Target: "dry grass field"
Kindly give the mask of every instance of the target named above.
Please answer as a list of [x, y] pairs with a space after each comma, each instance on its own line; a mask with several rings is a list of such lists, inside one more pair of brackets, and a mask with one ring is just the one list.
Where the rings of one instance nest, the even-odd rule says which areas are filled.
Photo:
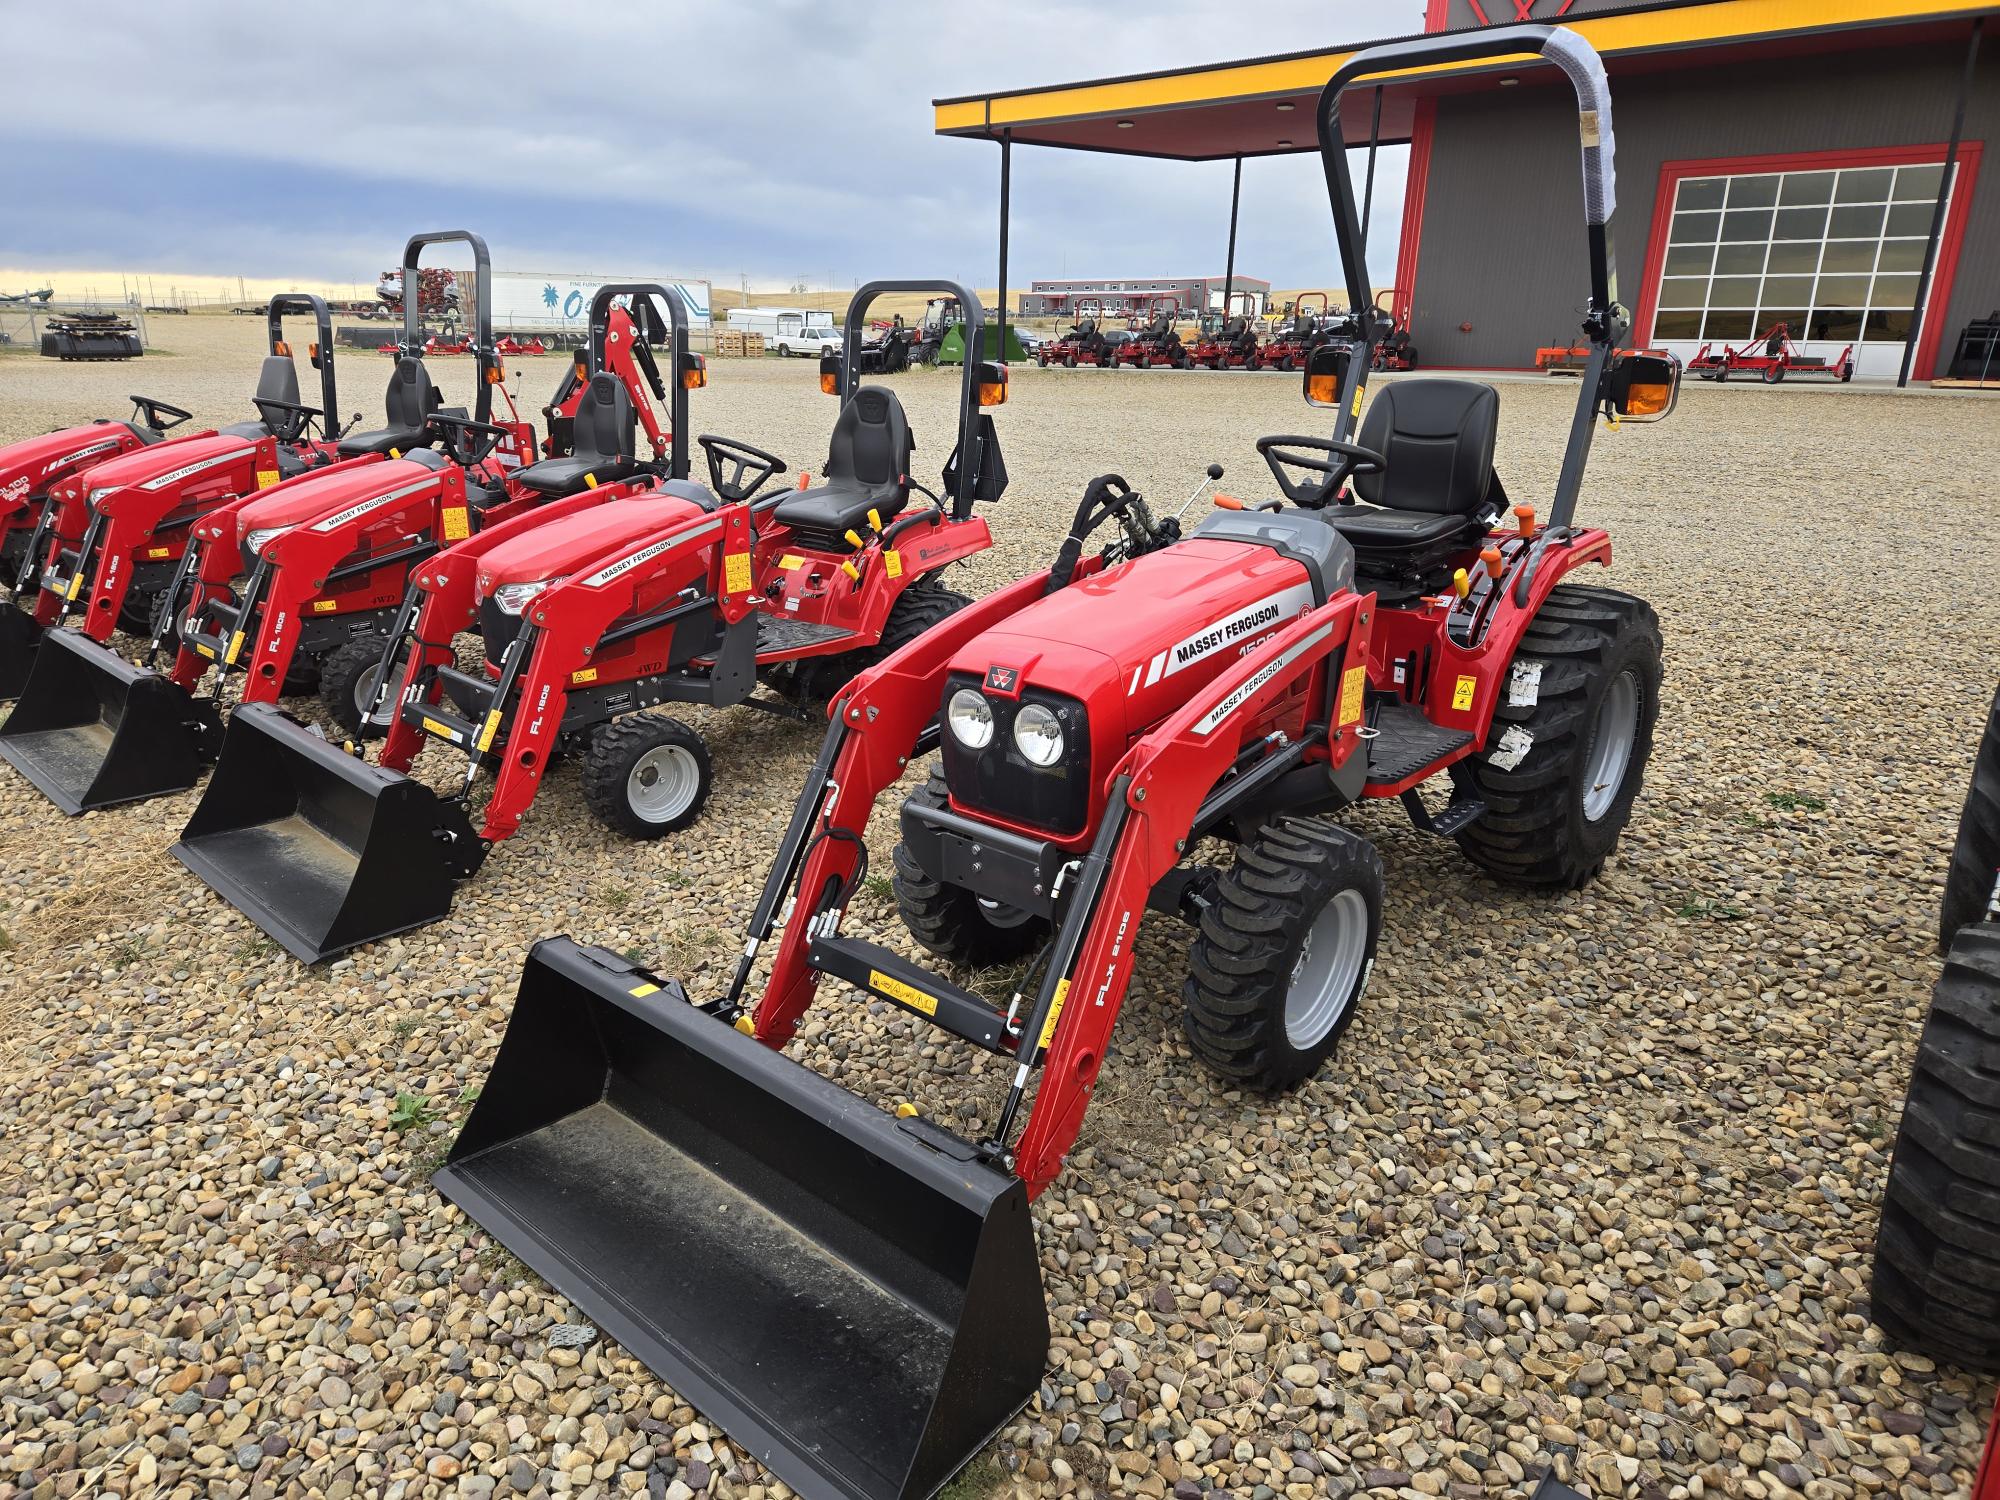
[[[1930, 984], [1940, 872], [1995, 673], [2000, 406], [1988, 400], [1694, 386], [1670, 423], [1600, 434], [1580, 514], [1615, 533], [1609, 583], [1653, 602], [1667, 639], [1663, 716], [1637, 815], [1600, 882], [1560, 898], [1507, 889], [1379, 803], [1348, 819], [1382, 851], [1389, 882], [1382, 955], [1362, 1014], [1321, 1076], [1281, 1099], [1224, 1089], [1189, 1055], [1178, 1013], [1185, 930], [1149, 917], [1113, 1057], [1069, 1170], [1035, 1207], [1053, 1341], [1043, 1389], [953, 1493], [1267, 1497], [1524, 1495], [1551, 1462], [1594, 1496], [1947, 1496], [1965, 1490], [1994, 1385], [1887, 1346], [1866, 1315], [1875, 1213]], [[694, 713], [718, 756], [718, 791], [697, 827], [654, 844], [623, 843], [587, 817], [572, 768], [552, 774], [520, 835], [500, 846], [443, 923], [307, 971], [167, 858], [194, 794], [67, 820], [10, 771], [0, 794], [0, 1498], [98, 1495], [783, 1495], [784, 1489], [613, 1342], [550, 1344], [573, 1311], [434, 1192], [427, 1179], [494, 1056], [527, 945], [554, 932], [637, 953], [702, 993], [719, 985], [819, 734], [744, 709]], [[999, 420], [1013, 487], [987, 514], [998, 542], [951, 580], [976, 596], [1049, 559], [1088, 477], [1115, 469], [1171, 512], [1213, 459], [1239, 494], [1268, 493], [1254, 438], [1317, 427], [1285, 376], [1025, 370]], [[160, 354], [123, 366], [0, 357], [0, 441], [122, 407], [139, 390], [223, 423], [248, 417], [260, 325], [245, 318], [159, 319]], [[992, 1116], [1004, 1072], [828, 985], [791, 1054], [875, 1100], [908, 1099], [951, 1126]], [[692, 420], [818, 469], [834, 412], [805, 363], [715, 361]], [[1551, 490], [1575, 387], [1514, 381], [1502, 386], [1499, 467], [1516, 500]], [[897, 377], [928, 474], [946, 457], [954, 377], [924, 370]], [[389, 361], [356, 354], [341, 366], [343, 408], [374, 420]], [[913, 952], [882, 883], [868, 884], [848, 928]], [[524, 411], [548, 398], [560, 359], [512, 363]], [[469, 393], [469, 361], [435, 361], [449, 397]], [[876, 870], [887, 869], [894, 819], [871, 825]]]

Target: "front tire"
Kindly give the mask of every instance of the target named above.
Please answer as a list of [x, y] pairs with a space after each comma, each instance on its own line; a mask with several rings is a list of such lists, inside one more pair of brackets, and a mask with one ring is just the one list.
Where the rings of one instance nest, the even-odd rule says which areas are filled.
[[1352, 1020], [1372, 969], [1381, 922], [1383, 869], [1373, 845], [1347, 830], [1313, 819], [1281, 817], [1243, 845], [1232, 868], [1218, 879], [1193, 941], [1183, 996], [1183, 1022], [1194, 1052], [1211, 1070], [1235, 1083], [1272, 1091], [1294, 1084], [1316, 1073]]
[[1940, 948], [1948, 947], [1961, 927], [1978, 921], [2000, 897], [2000, 691], [1996, 693], [1975, 760], [1974, 769], [1947, 872], [1941, 912]]
[[1490, 874], [1517, 884], [1557, 889], [1578, 888], [1597, 876], [1618, 840], [1640, 789], [1657, 719], [1662, 645], [1656, 614], [1646, 602], [1613, 590], [1565, 584], [1553, 590], [1523, 635], [1484, 749], [1455, 772], [1487, 803], [1487, 812], [1457, 836], [1461, 851]]
[[1978, 1371], [2000, 1371], [2000, 1152], [1993, 1148], [2000, 1139], [2000, 925], [1980, 923], [1961, 930], [1951, 948], [1923, 1031], [1886, 1186], [1873, 1269], [1872, 1317], [1894, 1342]]
[[701, 735], [686, 723], [663, 715], [637, 712], [604, 726], [592, 737], [583, 765], [583, 790], [590, 812], [609, 828], [634, 839], [651, 840], [686, 827], [699, 816], [712, 784], [710, 756]]
[[389, 716], [394, 714], [394, 699], [385, 705], [384, 717], [370, 722], [365, 718], [387, 636], [376, 633], [362, 633], [344, 642], [327, 655], [321, 667], [319, 690], [323, 709], [346, 734], [360, 740], [379, 739], [386, 734]]
[[[951, 961], [982, 968], [1016, 962], [1037, 951], [1049, 938], [1048, 920], [1014, 908], [982, 900], [972, 892], [933, 877], [901, 841], [893, 851], [892, 888], [899, 915], [912, 936], [924, 949]], [[934, 772], [925, 786], [907, 800], [934, 808], [945, 807], [949, 791], [942, 775]]]

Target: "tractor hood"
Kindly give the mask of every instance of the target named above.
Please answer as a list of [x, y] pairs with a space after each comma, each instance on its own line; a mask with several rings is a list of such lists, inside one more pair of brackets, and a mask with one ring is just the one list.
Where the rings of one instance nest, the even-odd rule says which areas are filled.
[[1029, 687], [1082, 700], [1089, 712], [1094, 746], [1116, 739], [1116, 750], [1172, 711], [1264, 636], [1314, 605], [1314, 590], [1303, 565], [1263, 545], [1195, 537], [1076, 582], [1008, 618], [1004, 625], [975, 638], [954, 656], [950, 670], [955, 683], [969, 676], [1010, 697]]
[[91, 498], [106, 490], [137, 487], [156, 492], [202, 477], [235, 462], [240, 463], [257, 450], [253, 440], [220, 432], [161, 444], [106, 460], [88, 470], [86, 490]]
[[497, 587], [511, 583], [527, 583], [570, 574], [607, 552], [630, 545], [653, 533], [676, 524], [698, 520], [707, 514], [698, 503], [678, 497], [654, 494], [610, 501], [537, 527], [494, 548], [481, 561], [475, 592], [483, 600]]
[[102, 464], [120, 451], [145, 440], [130, 423], [102, 421], [54, 431], [0, 447], [0, 521], [44, 494], [50, 483], [91, 464]]
[[268, 495], [242, 506], [236, 514], [239, 543], [255, 532], [287, 528], [377, 503], [387, 504], [407, 495], [413, 487], [438, 478], [437, 467], [406, 459], [392, 459], [351, 468], [341, 467], [302, 477], [272, 489]]

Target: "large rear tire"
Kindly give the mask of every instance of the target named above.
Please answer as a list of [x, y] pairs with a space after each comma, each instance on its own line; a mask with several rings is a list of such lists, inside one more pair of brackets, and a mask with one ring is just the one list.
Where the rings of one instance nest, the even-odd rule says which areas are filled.
[[1559, 889], [1579, 888], [1598, 875], [1630, 817], [1651, 749], [1658, 708], [1662, 643], [1656, 614], [1646, 602], [1620, 592], [1577, 584], [1554, 588], [1523, 635], [1484, 750], [1454, 770], [1487, 804], [1487, 812], [1456, 837], [1464, 854], [1493, 875], [1517, 884]]
[[1215, 882], [1214, 899], [1199, 921], [1183, 992], [1183, 1022], [1194, 1052], [1211, 1070], [1234, 1082], [1269, 1091], [1295, 1084], [1316, 1072], [1353, 1018], [1374, 962], [1381, 921], [1383, 875], [1379, 856], [1367, 841], [1349, 831], [1313, 819], [1281, 817], [1240, 848], [1235, 864]]
[[967, 597], [940, 585], [935, 574], [914, 581], [893, 604], [877, 645], [798, 663], [792, 678], [794, 695], [809, 702], [828, 703], [856, 674], [918, 638], [932, 626], [972, 603]]
[[1996, 692], [1975, 760], [1973, 775], [1947, 872], [1941, 912], [1940, 948], [1948, 948], [1960, 927], [1980, 920], [2000, 899], [2000, 692]]
[[1980, 923], [1961, 929], [1951, 947], [1921, 1038], [1887, 1182], [1873, 1272], [1873, 1317], [1894, 1342], [1979, 1371], [2000, 1371], [2000, 924]]
[[635, 713], [603, 726], [592, 736], [583, 764], [583, 790], [589, 810], [610, 829], [635, 839], [650, 840], [684, 828], [698, 818], [712, 785], [710, 755], [700, 734], [682, 721], [653, 713]]
[[[981, 968], [1016, 962], [1032, 954], [1047, 942], [1050, 930], [1047, 919], [1001, 904], [983, 900], [972, 892], [935, 878], [900, 841], [892, 853], [892, 888], [899, 915], [915, 940], [928, 951], [952, 961]], [[934, 808], [944, 808], [949, 796], [944, 776], [933, 772], [926, 785], [907, 800]]]

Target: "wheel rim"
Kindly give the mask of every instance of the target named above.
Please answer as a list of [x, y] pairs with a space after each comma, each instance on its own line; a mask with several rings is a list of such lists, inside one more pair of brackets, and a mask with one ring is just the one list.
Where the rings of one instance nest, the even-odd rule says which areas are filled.
[[977, 901], [982, 918], [989, 926], [1007, 931], [1022, 926], [1031, 919], [1032, 913], [1024, 909], [978, 896]]
[[1639, 719], [1640, 689], [1635, 677], [1629, 670], [1614, 678], [1600, 703], [1587, 760], [1583, 808], [1585, 819], [1593, 823], [1604, 817], [1616, 802], [1632, 759]]
[[388, 724], [391, 714], [386, 704], [382, 713], [371, 719], [369, 712], [379, 671], [379, 665], [368, 667], [356, 676], [353, 685], [354, 709], [358, 723]]
[[1318, 914], [1307, 934], [1291, 974], [1285, 1000], [1285, 1030], [1288, 1043], [1297, 1050], [1308, 1050], [1323, 1040], [1352, 1004], [1365, 959], [1368, 924], [1367, 904], [1360, 890], [1347, 889], [1338, 892]]
[[634, 764], [628, 776], [627, 798], [634, 812], [645, 821], [653, 823], [667, 822], [685, 812], [692, 803], [699, 789], [701, 774], [693, 756], [684, 746], [660, 745], [647, 750]]

